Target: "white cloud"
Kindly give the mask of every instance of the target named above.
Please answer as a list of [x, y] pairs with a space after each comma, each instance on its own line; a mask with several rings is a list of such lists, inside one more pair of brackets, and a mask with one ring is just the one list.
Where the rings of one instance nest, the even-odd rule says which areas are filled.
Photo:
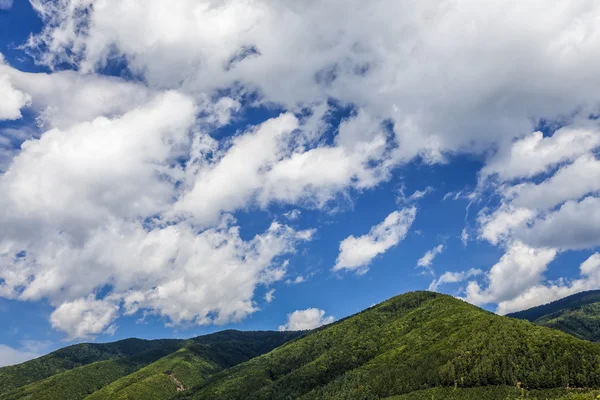
[[570, 281], [562, 279], [556, 282], [551, 282], [547, 285], [538, 284], [530, 287], [519, 295], [512, 299], [501, 302], [498, 306], [497, 312], [502, 315], [545, 304], [564, 297], [583, 291], [596, 289], [600, 288], [600, 253], [595, 253], [582, 263], [580, 267], [580, 278]]
[[466, 246], [469, 240], [470, 236], [467, 227], [464, 227], [462, 231], [460, 236], [461, 242], [464, 245], [462, 246]]
[[267, 292], [266, 292], [265, 296], [265, 300], [267, 303], [271, 303], [275, 298], [275, 296], [274, 295], [276, 290], [274, 289], [272, 289]]
[[483, 271], [479, 269], [471, 269], [467, 271], [453, 272], [446, 272], [441, 275], [438, 279], [433, 280], [427, 290], [433, 291], [437, 291], [440, 286], [450, 283], [456, 283], [461, 282], [472, 277], [477, 276], [483, 274]]
[[[534, 0], [515, 5], [507, 0], [451, 2], [382, 0], [374, 4], [357, 0], [314, 2], [308, 8], [293, 1], [217, 2], [209, 0], [152, 1], [146, 8], [132, 7], [119, 0], [31, 0], [46, 25], [41, 34], [30, 39], [29, 50], [51, 67], [70, 61], [79, 70], [30, 75], [0, 63], [0, 90], [10, 95], [0, 101], [0, 118], [19, 118], [22, 107], [31, 106], [46, 133], [25, 142], [22, 151], [0, 146], [0, 192], [9, 194], [0, 199], [0, 295], [24, 300], [46, 298], [56, 307], [86, 298], [104, 285], [114, 286], [111, 301], [124, 301], [125, 313], [143, 307], [177, 322], [205, 323], [238, 320], [254, 310], [253, 295], [256, 285], [283, 278], [285, 267], [279, 258], [313, 234], [276, 224], [254, 239], [243, 240], [228, 213], [253, 207], [265, 209], [274, 203], [295, 207], [323, 207], [340, 196], [374, 187], [389, 178], [396, 167], [419, 156], [426, 163], [445, 162], [449, 155], [463, 152], [491, 154], [480, 174], [481, 187], [492, 188], [500, 198], [499, 205], [479, 214], [479, 237], [493, 244], [507, 246], [510, 255], [517, 240], [541, 255], [548, 245], [561, 250], [597, 246], [596, 160], [591, 157], [600, 142], [596, 123], [580, 120], [597, 111], [599, 89], [596, 78], [600, 65], [600, 4], [593, 0], [574, 2]], [[365, 271], [372, 259], [401, 241], [414, 218], [415, 209], [400, 221], [387, 221], [362, 237], [343, 240], [335, 268]], [[223, 140], [212, 128], [226, 124], [241, 109], [246, 93], [258, 93], [258, 103], [283, 106], [288, 112]], [[97, 74], [111, 59], [121, 56], [138, 80], [134, 83]], [[342, 105], [355, 105], [356, 112], [338, 126], [329, 127], [327, 101], [330, 97]], [[569, 120], [573, 121], [550, 137], [532, 132], [538, 121]], [[538, 277], [539, 263], [534, 263], [520, 273]], [[490, 288], [474, 292], [484, 297], [501, 298]], [[293, 112], [310, 107], [314, 116], [301, 117]], [[238, 275], [245, 278], [240, 293], [234, 293]], [[230, 97], [214, 98], [219, 89], [230, 89]], [[260, 244], [267, 239], [276, 244], [274, 252]], [[332, 141], [322, 134], [330, 127], [336, 134]], [[201, 283], [216, 280], [223, 283], [212, 288]], [[14, 254], [24, 249], [28, 257], [15, 259]], [[425, 195], [417, 190], [412, 201]]]
[[305, 278], [302, 276], [300, 275], [298, 276], [292, 280], [293, 279], [288, 279], [286, 280], [286, 284], [290, 285], [294, 284], [299, 284], [305, 282]]
[[565, 203], [556, 211], [548, 214], [530, 226], [523, 226], [516, 234], [524, 241], [534, 246], [541, 247], [554, 247], [562, 249], [585, 249], [600, 246], [600, 197], [589, 196], [578, 202], [571, 200]]
[[512, 232], [526, 222], [531, 220], [535, 215], [535, 211], [524, 208], [516, 208], [511, 205], [502, 205], [489, 214], [484, 211], [479, 214], [478, 218], [478, 222], [480, 226], [479, 237], [488, 241], [494, 245], [496, 245], [510, 238]]
[[341, 242], [336, 264], [333, 269], [334, 271], [345, 270], [357, 270], [360, 272], [366, 272], [371, 261], [377, 256], [384, 253], [404, 239], [416, 216], [417, 208], [411, 207], [399, 211], [395, 211], [388, 215], [382, 223], [372, 227], [368, 234], [359, 237], [349, 236]]
[[[300, 102], [306, 104], [331, 97], [363, 106], [373, 115], [392, 118], [396, 124], [399, 146], [393, 156], [403, 160], [421, 154], [429, 161], [444, 160], [443, 152], [466, 149], [480, 151], [500, 140], [508, 142], [529, 132], [538, 118], [557, 119], [579, 109], [585, 112], [593, 110], [597, 100], [597, 89], [593, 83], [600, 63], [596, 18], [600, 13], [600, 6], [590, 0], [575, 4], [556, 1], [534, 0], [515, 8], [508, 0], [490, 0], [485, 5], [473, 0], [458, 5], [453, 2], [443, 5], [436, 1], [381, 1], [375, 6], [356, 0], [321, 3], [312, 2], [310, 7], [299, 7], [294, 1], [223, 2], [184, 0], [171, 8], [168, 1], [156, 1], [144, 10], [127, 6], [119, 0], [107, 0], [100, 6], [89, 0], [66, 0], [60, 4], [44, 0], [34, 0], [33, 4], [47, 22], [43, 33], [32, 40], [31, 47], [49, 49], [37, 58], [51, 65], [63, 61], [72, 62], [87, 72], [103, 66], [110, 57], [123, 54], [133, 72], [142, 75], [152, 87], [167, 88], [183, 87], [190, 92], [205, 92], [239, 82], [249, 88], [259, 90], [267, 100], [293, 107]], [[86, 25], [85, 33], [76, 27]]]
[[546, 171], [556, 165], [576, 158], [595, 148], [600, 146], [600, 133], [596, 125], [578, 127], [568, 126], [558, 130], [550, 137], [544, 137], [542, 132], [535, 132], [507, 146], [490, 159], [482, 170], [480, 174], [484, 177], [496, 174], [503, 180], [509, 180], [522, 177], [529, 178]]
[[[276, 258], [294, 251], [295, 244], [311, 239], [313, 230], [297, 231], [274, 222], [266, 232], [244, 242], [232, 219], [223, 215], [225, 202], [207, 214], [203, 208], [191, 215], [184, 215], [174, 206], [182, 193], [178, 182], [210, 172], [202, 156], [201, 143], [209, 137], [191, 129], [197, 110], [193, 100], [176, 92], [165, 92], [123, 115], [111, 118], [97, 117], [92, 122], [78, 123], [63, 129], [55, 128], [23, 144], [23, 150], [12, 161], [10, 170], [0, 177], [0, 189], [8, 195], [2, 197], [0, 244], [0, 296], [24, 300], [48, 299], [57, 308], [52, 315], [53, 326], [66, 332], [70, 338], [87, 337], [107, 332], [118, 313], [107, 306], [123, 303], [123, 312], [130, 313], [140, 309], [163, 316], [173, 323], [218, 324], [239, 321], [256, 310], [253, 299], [255, 286], [283, 279], [286, 266]], [[187, 151], [198, 151], [186, 170], [175, 160]], [[88, 295], [105, 286], [112, 287], [108, 300], [96, 299]], [[226, 185], [216, 185], [222, 195], [228, 191]], [[229, 209], [246, 207], [243, 201], [232, 205]], [[198, 141], [188, 149], [191, 133]], [[27, 257], [14, 258], [21, 250], [26, 250]], [[222, 177], [226, 181], [234, 171], [229, 169]], [[93, 307], [89, 312], [82, 308], [86, 303]]]
[[600, 192], [600, 162], [593, 154], [585, 154], [572, 163], [561, 168], [551, 177], [544, 181], [538, 184], [532, 183], [526, 183], [510, 187], [506, 195], [512, 199], [512, 203], [518, 207], [525, 207], [531, 209], [550, 209], [557, 205], [569, 200], [578, 200], [588, 194]]
[[4, 345], [0, 344], [0, 367], [19, 364], [29, 360], [37, 358], [41, 356], [42, 354], [25, 350], [20, 350]]
[[417, 266], [429, 270], [431, 269], [431, 266], [435, 258], [444, 251], [444, 245], [441, 244], [426, 252], [417, 262]]
[[63, 71], [50, 74], [22, 72], [10, 66], [0, 62], [0, 82], [6, 78], [19, 91], [27, 95], [17, 96], [22, 99], [20, 107], [28, 104], [39, 113], [38, 122], [48, 126], [64, 129], [74, 124], [89, 121], [101, 116], [112, 117], [122, 114], [149, 101], [156, 93], [139, 84], [123, 81], [122, 79], [92, 74], [82, 75], [72, 71]]
[[510, 244], [507, 250], [498, 263], [494, 265], [486, 275], [487, 287], [482, 289], [478, 283], [474, 281], [469, 282], [466, 291], [466, 301], [479, 305], [494, 303], [501, 303], [514, 298], [518, 296], [529, 288], [539, 283], [549, 263], [553, 261], [557, 253], [556, 249], [546, 248], [540, 249], [532, 248], [520, 242], [515, 242]]
[[50, 316], [50, 320], [53, 327], [69, 334], [69, 339], [83, 339], [103, 333], [108, 334], [114, 333], [116, 326], [112, 325], [118, 315], [119, 310], [119, 306], [104, 300], [97, 300], [92, 297], [79, 299], [61, 304]]
[[309, 330], [317, 328], [321, 326], [329, 324], [335, 321], [334, 316], [325, 316], [325, 311], [314, 308], [310, 308], [305, 310], [298, 310], [288, 314], [286, 323], [278, 328], [279, 331], [290, 331]]
[[288, 220], [293, 221], [297, 220], [301, 215], [301, 211], [297, 209], [293, 209], [295, 210], [292, 210], [283, 214]]
[[403, 204], [408, 203], [419, 200], [423, 198], [429, 194], [434, 191], [434, 187], [429, 186], [422, 190], [416, 190], [414, 193], [407, 197], [404, 193], [404, 186], [400, 189], [396, 200], [399, 204]]
[[0, 0], [0, 10], [8, 10], [12, 8], [13, 4], [13, 0]]
[[[8, 76], [0, 71], [0, 93], [2, 93], [2, 97], [0, 99], [0, 120], [14, 120], [22, 118], [21, 108], [31, 105], [31, 96], [15, 88], [12, 84]], [[2, 60], [0, 57], [0, 68], [2, 68]]]

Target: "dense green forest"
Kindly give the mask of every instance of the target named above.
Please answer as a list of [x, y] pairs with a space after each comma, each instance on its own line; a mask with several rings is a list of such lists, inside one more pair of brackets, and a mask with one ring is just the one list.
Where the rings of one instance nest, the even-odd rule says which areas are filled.
[[[197, 400], [201, 399], [254, 400], [302, 399], [391, 400], [477, 400], [536, 399], [591, 400], [600, 396], [600, 345], [582, 340], [558, 330], [536, 325], [524, 320], [499, 316], [452, 297], [430, 292], [414, 292], [398, 296], [355, 315], [313, 331], [301, 332], [251, 332], [225, 331], [188, 340], [141, 341], [135, 339], [102, 345], [89, 344], [72, 346], [19, 366], [0, 368], [0, 375], [4, 380], [0, 400], [40, 399], [133, 400]], [[595, 304], [583, 295], [571, 310], [588, 310], [590, 315], [597, 310]], [[566, 310], [554, 309], [552, 313], [539, 316], [536, 320], [555, 321], [555, 314]]]
[[598, 302], [600, 302], [600, 290], [595, 290], [591, 291], [586, 291], [574, 294], [570, 296], [542, 305], [514, 313], [507, 314], [509, 317], [528, 320], [528, 321], [532, 322], [543, 316], [567, 309], [575, 308], [581, 306]]
[[[6, 387], [13, 386], [12, 390], [4, 390], [0, 395], [0, 400], [32, 399], [30, 400], [59, 399], [63, 400], [82, 399], [94, 393], [93, 399], [115, 399], [122, 394], [137, 393], [142, 386], [139, 382], [147, 379], [147, 390], [161, 389], [158, 393], [171, 393], [158, 398], [169, 398], [177, 393], [177, 387], [183, 382], [184, 387], [188, 387], [201, 381], [212, 373], [248, 360], [266, 352], [301, 334], [292, 332], [252, 332], [224, 331], [219, 333], [198, 337], [190, 340], [124, 341], [103, 345], [92, 345], [88, 344], [73, 346], [18, 366], [1, 368], [0, 372], [8, 381]], [[39, 378], [20, 376], [19, 372], [25, 374], [36, 373]], [[49, 377], [44, 371], [51, 368], [58, 371]], [[153, 397], [145, 397], [141, 391], [141, 396], [123, 398], [147, 399]], [[101, 361], [92, 362], [96, 354]], [[33, 382], [28, 384], [18, 384], [27, 381]], [[57, 365], [63, 366], [62, 371]]]
[[134, 373], [119, 379], [87, 397], [86, 400], [106, 400], [110, 399], [135, 400], [159, 400], [172, 398], [180, 391], [190, 388], [204, 382], [208, 378], [215, 373], [249, 360], [273, 349], [287, 341], [302, 335], [302, 332], [251, 332], [226, 331], [191, 340], [181, 349], [145, 367]]
[[600, 342], [600, 290], [583, 292], [540, 306], [519, 312], [506, 315], [510, 317], [528, 320], [536, 324], [560, 330], [582, 339], [596, 342]]
[[[498, 316], [451, 297], [428, 292], [415, 292], [399, 296], [354, 316], [323, 328], [299, 340], [287, 344], [267, 354], [239, 365], [216, 375], [200, 386], [180, 395], [182, 399], [378, 399], [434, 387], [454, 387], [461, 388], [504, 385], [518, 387], [524, 390], [573, 387], [600, 387], [600, 346], [545, 327], [536, 326], [524, 321]], [[501, 392], [497, 398], [506, 398]]]
[[69, 370], [82, 366], [101, 361], [122, 359], [157, 349], [165, 349], [171, 352], [183, 346], [184, 340], [155, 340], [127, 339], [118, 342], [103, 344], [80, 344], [67, 347], [34, 360], [29, 361], [19, 365], [0, 368], [0, 395], [9, 391], [60, 373]]

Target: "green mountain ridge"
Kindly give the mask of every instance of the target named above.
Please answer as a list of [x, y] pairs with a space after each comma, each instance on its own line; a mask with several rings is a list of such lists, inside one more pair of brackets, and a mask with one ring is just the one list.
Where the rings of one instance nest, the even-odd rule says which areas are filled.
[[[160, 344], [135, 339], [103, 345], [76, 345], [17, 366], [0, 368], [0, 377], [6, 378], [0, 400], [42, 399], [131, 400], [243, 400], [324, 399], [368, 400], [535, 399], [595, 399], [600, 393], [600, 345], [582, 340], [566, 333], [524, 320], [496, 315], [450, 296], [429, 292], [410, 292], [396, 297], [329, 325], [307, 332], [251, 332], [225, 331], [188, 340], [165, 341]], [[592, 314], [597, 306], [587, 294], [560, 304], [569, 304]], [[565, 310], [554, 307], [551, 314], [540, 314], [536, 320], [555, 321], [557, 313]], [[28, 377], [19, 377], [19, 371], [33, 374]]]
[[[396, 297], [351, 317], [320, 329], [301, 339], [286, 344], [269, 353], [232, 368], [216, 375], [200, 386], [180, 395], [180, 399], [272, 399], [380, 399], [437, 387], [475, 388], [480, 386], [518, 387], [524, 390], [563, 388], [594, 388], [600, 386], [600, 346], [576, 338], [553, 329], [537, 326], [525, 321], [498, 316], [449, 296], [426, 292], [414, 292]], [[505, 390], [499, 390], [498, 396], [489, 398], [506, 399]]]
[[552, 328], [557, 329], [582, 339], [595, 342], [600, 342], [600, 290], [595, 290], [578, 293], [550, 303], [507, 315], [509, 317], [527, 320], [535, 324]]
[[116, 342], [101, 344], [89, 343], [79, 344], [66, 347], [36, 359], [17, 365], [0, 368], [0, 395], [9, 391], [69, 370], [96, 362], [107, 360], [124, 358], [159, 348], [171, 348], [176, 349], [182, 346], [185, 341], [176, 339], [145, 340], [141, 339], [127, 339]]
[[[0, 393], [0, 400], [29, 399], [33, 400], [72, 399], [82, 399], [94, 394], [93, 399], [110, 398], [131, 392], [130, 385], [142, 394], [140, 382], [144, 382], [144, 391], [160, 389], [161, 397], [166, 399], [177, 393], [177, 387], [181, 382], [175, 373], [180, 374], [183, 381], [189, 385], [199, 383], [206, 377], [215, 372], [248, 360], [274, 348], [286, 341], [301, 335], [301, 332], [242, 332], [229, 330], [187, 340], [140, 341], [136, 338], [104, 345], [86, 344], [71, 346], [35, 360], [29, 361], [18, 366], [0, 368], [0, 377], [5, 377], [8, 381], [7, 387], [14, 386]], [[73, 365], [71, 369], [62, 370], [49, 377], [40, 372], [60, 364], [64, 368]], [[38, 379], [31, 378], [12, 379], [18, 371], [37, 372]], [[81, 357], [89, 352], [111, 359], [93, 362], [89, 356]], [[170, 377], [164, 373], [172, 371]], [[134, 397], [144, 399], [151, 397]], [[26, 380], [32, 383], [23, 384]], [[138, 351], [144, 348], [148, 350]]]

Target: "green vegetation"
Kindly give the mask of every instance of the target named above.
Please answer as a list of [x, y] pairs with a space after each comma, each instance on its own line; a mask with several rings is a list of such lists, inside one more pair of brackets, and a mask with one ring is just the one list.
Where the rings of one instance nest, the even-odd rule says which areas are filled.
[[[226, 400], [334, 400], [437, 400], [493, 400], [522, 399], [585, 400], [600, 399], [600, 346], [560, 331], [519, 319], [498, 316], [452, 297], [429, 292], [414, 292], [396, 297], [353, 316], [311, 332], [242, 332], [230, 330], [186, 340], [142, 341], [135, 339], [103, 345], [88, 344], [73, 346], [18, 366], [0, 368], [0, 377], [4, 379], [0, 400]], [[596, 316], [600, 314], [600, 305], [589, 293], [562, 303], [573, 306], [569, 308], [546, 307], [551, 313], [541, 314], [538, 309], [522, 315], [532, 316], [537, 324], [551, 326], [582, 337], [597, 331]]]
[[183, 348], [145, 367], [134, 373], [117, 380], [89, 396], [85, 400], [119, 399], [126, 400], [160, 400], [173, 398], [181, 390], [188, 389], [201, 383], [213, 374], [248, 360], [273, 349], [287, 341], [302, 334], [298, 332], [249, 332], [226, 331], [190, 340]]
[[582, 339], [596, 342], [600, 342], [600, 291], [590, 291], [576, 294], [551, 303], [508, 315], [510, 317], [524, 319], [528, 320], [536, 324], [560, 330]]
[[509, 317], [528, 320], [528, 321], [532, 322], [546, 315], [552, 314], [566, 309], [570, 309], [593, 303], [600, 302], [600, 290], [595, 290], [589, 291], [582, 292], [557, 300], [553, 302], [535, 307], [506, 315]]
[[485, 387], [465, 388], [436, 388], [412, 392], [408, 394], [391, 397], [384, 400], [518, 400], [522, 399], [537, 400], [597, 400], [600, 390], [593, 391], [574, 389], [562, 389], [534, 390], [528, 391], [524, 389], [519, 389], [514, 386], [489, 386]]
[[363, 399], [379, 399], [437, 387], [467, 388], [485, 386], [517, 386], [527, 390], [574, 387], [600, 388], [600, 347], [555, 330], [533, 325], [528, 322], [495, 315], [451, 297], [428, 292], [415, 292], [396, 297], [356, 315], [321, 329], [303, 338], [286, 344], [271, 352], [218, 374], [191, 391], [180, 394], [181, 399]]
[[29, 399], [33, 400], [74, 399], [81, 399], [117, 379], [132, 373], [145, 366], [176, 350], [179, 344], [176, 342], [168, 344], [161, 348], [154, 349], [131, 356], [110, 360], [101, 361], [89, 364], [56, 374], [50, 377], [18, 388], [0, 395], [0, 400], [6, 400]]
[[[169, 399], [178, 393], [178, 389], [188, 388], [200, 383], [212, 374], [250, 359], [264, 353], [302, 334], [295, 332], [250, 332], [225, 331], [214, 334], [198, 337], [187, 341], [181, 340], [141, 341], [136, 339], [103, 345], [82, 345], [72, 346], [36, 360], [28, 362], [16, 367], [8, 367], [0, 369], [0, 374], [11, 375], [25, 382], [25, 377], [20, 377], [17, 371], [42, 371], [43, 366], [51, 365], [57, 369], [56, 365], [68, 366], [77, 365], [75, 361], [87, 364], [61, 371], [44, 379], [39, 379], [0, 394], [0, 400], [29, 399], [33, 400], [108, 399]], [[115, 358], [102, 361], [92, 362], [95, 353], [101, 358], [111, 356]]]
[[103, 344], [80, 344], [67, 347], [34, 360], [29, 361], [19, 365], [0, 368], [0, 395], [31, 383], [39, 381], [62, 372], [103, 360], [114, 360], [128, 357], [155, 349], [165, 348], [174, 349], [182, 347], [184, 340], [155, 340], [127, 339], [118, 342]]

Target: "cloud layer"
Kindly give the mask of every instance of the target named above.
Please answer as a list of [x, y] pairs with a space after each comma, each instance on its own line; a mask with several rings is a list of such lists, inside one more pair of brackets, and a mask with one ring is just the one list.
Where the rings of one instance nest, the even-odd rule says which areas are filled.
[[[531, 304], [533, 290], [559, 292], [543, 280], [547, 267], [560, 253], [576, 250], [596, 251], [600, 236], [598, 93], [600, 88], [600, 5], [594, 0], [574, 2], [534, 0], [517, 4], [509, 0], [379, 1], [339, 0], [298, 5], [297, 1], [195, 0], [152, 0], [143, 9], [119, 0], [30, 0], [45, 24], [41, 33], [32, 36], [24, 48], [52, 73], [24, 73], [0, 59], [0, 120], [17, 122], [28, 111], [36, 122], [0, 134], [0, 237], [0, 296], [27, 301], [47, 300], [55, 309], [50, 322], [73, 339], [113, 332], [118, 316], [139, 311], [163, 316], [172, 325], [238, 322], [258, 309], [255, 289], [285, 279], [288, 257], [313, 237], [316, 227], [292, 228], [304, 210], [334, 209], [337, 201], [377, 187], [415, 159], [424, 164], [446, 163], [456, 154], [477, 154], [484, 163], [471, 202], [490, 205], [477, 212], [477, 238], [504, 249], [505, 255], [483, 275], [475, 270], [444, 273], [431, 287], [470, 279], [464, 297], [478, 304], [496, 303], [500, 312]], [[370, 232], [355, 232], [342, 241], [333, 271], [349, 270], [365, 273], [374, 259], [402, 241], [416, 218], [417, 208], [407, 207], [375, 222]], [[241, 210], [270, 210], [276, 205], [298, 210], [272, 216], [271, 226], [248, 238], [232, 215]], [[219, 129], [237, 120], [246, 109], [262, 106], [282, 112], [223, 138]], [[417, 201], [436, 188], [428, 188], [401, 201]], [[418, 261], [427, 268], [441, 247]], [[334, 117], [341, 108], [352, 109], [340, 122]], [[535, 130], [545, 122], [554, 126], [545, 133]]]

